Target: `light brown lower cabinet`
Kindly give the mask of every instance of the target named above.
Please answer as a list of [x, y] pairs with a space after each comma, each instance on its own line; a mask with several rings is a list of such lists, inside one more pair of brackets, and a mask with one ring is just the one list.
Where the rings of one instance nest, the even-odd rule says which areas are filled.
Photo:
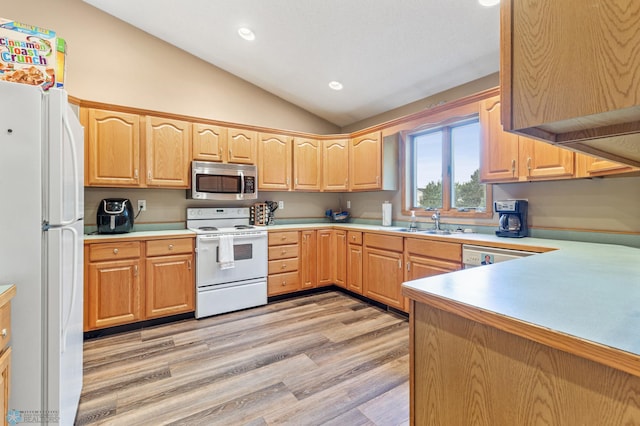
[[407, 281], [441, 274], [456, 271], [461, 269], [461, 244], [455, 243], [426, 240], [411, 238], [405, 238], [405, 261], [406, 265], [405, 280]]
[[360, 294], [363, 292], [362, 285], [362, 271], [363, 259], [362, 236], [362, 232], [353, 231], [349, 231], [347, 235], [348, 246], [347, 255], [347, 283], [346, 288], [351, 291]]
[[147, 319], [155, 318], [193, 311], [195, 290], [193, 260], [193, 238], [177, 238], [173, 239], [146, 241], [128, 241], [101, 243], [92, 243], [85, 245], [85, 331], [127, 324]]
[[334, 239], [333, 230], [327, 229], [317, 231], [317, 255], [318, 275], [317, 277], [319, 286], [327, 286], [333, 284], [334, 271], [334, 267], [332, 264], [332, 259], [334, 259], [334, 245], [333, 243]]
[[194, 268], [193, 243], [191, 239], [169, 240], [161, 240], [147, 241], [146, 278], [146, 318], [154, 318], [172, 315], [195, 310], [194, 299]]
[[334, 249], [332, 262], [332, 266], [334, 266], [334, 270], [333, 283], [341, 287], [346, 288], [347, 284], [347, 231], [341, 230], [333, 230], [334, 242]]
[[302, 289], [315, 288], [317, 285], [317, 247], [316, 230], [306, 230], [300, 232], [301, 249], [300, 262], [300, 280]]
[[7, 416], [9, 409], [10, 385], [11, 379], [11, 363], [12, 351], [9, 345], [11, 338], [11, 299], [17, 294], [15, 285], [5, 290], [0, 298], [0, 330], [3, 330], [0, 334], [0, 407], [2, 411], [1, 415], [3, 420], [2, 423], [4, 425], [8, 424], [7, 420]]
[[403, 256], [403, 237], [364, 233], [363, 283], [363, 295], [367, 297], [404, 311], [408, 311], [408, 303], [402, 295], [401, 286], [404, 279]]

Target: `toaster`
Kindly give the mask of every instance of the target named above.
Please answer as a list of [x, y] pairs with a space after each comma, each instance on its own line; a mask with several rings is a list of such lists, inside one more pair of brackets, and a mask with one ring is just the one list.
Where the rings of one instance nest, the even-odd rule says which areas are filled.
[[97, 213], [97, 226], [99, 234], [113, 234], [126, 233], [132, 230], [134, 223], [134, 213], [132, 204], [129, 199], [115, 198], [104, 199], [100, 202]]

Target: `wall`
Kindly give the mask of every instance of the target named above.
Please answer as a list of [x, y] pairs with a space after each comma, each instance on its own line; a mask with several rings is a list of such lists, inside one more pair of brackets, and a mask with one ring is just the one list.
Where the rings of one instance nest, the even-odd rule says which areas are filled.
[[[255, 125], [323, 134], [341, 131], [333, 125], [220, 69], [212, 66], [116, 19], [78, 0], [56, 0], [54, 8], [49, 0], [33, 0], [29, 2], [3, 2], [2, 17], [53, 29], [66, 39], [69, 44], [67, 90], [74, 96], [83, 99]], [[580, 229], [640, 233], [640, 178], [635, 177], [494, 185], [494, 198], [527, 198], [530, 202], [530, 224], [538, 228]], [[279, 218], [322, 218], [326, 208], [346, 207], [346, 200], [351, 201], [353, 217], [375, 221], [380, 220], [382, 201], [392, 200], [395, 221], [409, 219], [400, 215], [401, 205], [400, 192], [334, 194], [330, 193], [260, 193], [260, 200], [285, 200], [285, 209], [276, 213]], [[93, 188], [86, 191], [86, 216], [88, 224], [95, 223], [95, 212], [100, 199], [108, 197], [145, 198], [149, 209], [139, 217], [139, 223], [184, 222], [186, 207], [205, 205], [186, 199], [184, 190], [159, 190], [107, 189]], [[389, 120], [498, 85], [498, 74], [493, 74], [480, 79], [349, 126], [343, 131], [352, 131]], [[496, 218], [478, 223], [494, 226]]]
[[438, 105], [452, 101], [499, 86], [499, 73], [494, 73], [484, 77], [433, 95], [403, 106], [346, 126], [341, 129], [346, 133], [353, 132], [398, 118], [414, 113], [425, 110]]
[[1, 17], [54, 30], [68, 42], [66, 88], [70, 94], [81, 99], [116, 104], [232, 122], [324, 134], [339, 132], [338, 127], [257, 87], [139, 30], [79, 0], [32, 0], [26, 1], [2, 2]]

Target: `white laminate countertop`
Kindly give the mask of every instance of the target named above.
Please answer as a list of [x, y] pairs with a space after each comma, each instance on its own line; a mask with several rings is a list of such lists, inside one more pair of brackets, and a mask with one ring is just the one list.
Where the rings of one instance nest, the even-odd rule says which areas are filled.
[[[420, 236], [424, 238], [487, 246], [526, 249], [542, 253], [519, 259], [420, 279], [404, 283], [405, 294], [414, 299], [416, 295], [433, 296], [441, 300], [449, 300], [473, 309], [500, 315], [589, 342], [640, 356], [640, 267], [640, 249], [625, 246], [532, 238], [501, 238], [494, 235], [458, 233], [439, 236], [399, 232], [400, 227], [385, 227], [378, 225], [328, 223], [276, 225], [265, 227], [269, 232], [333, 227], [348, 230], [384, 232], [406, 237]], [[136, 232], [117, 235], [86, 235], [85, 240], [98, 242], [102, 239], [166, 237], [194, 235], [192, 231], [184, 230]]]

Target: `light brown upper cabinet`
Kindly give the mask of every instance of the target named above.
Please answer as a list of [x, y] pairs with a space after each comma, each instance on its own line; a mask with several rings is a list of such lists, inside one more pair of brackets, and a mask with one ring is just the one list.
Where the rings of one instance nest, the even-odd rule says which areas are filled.
[[349, 188], [352, 190], [370, 190], [381, 189], [382, 185], [382, 140], [381, 133], [377, 131], [350, 139], [349, 152]]
[[582, 154], [576, 154], [577, 168], [577, 177], [593, 177], [611, 175], [621, 174], [640, 171], [640, 169], [630, 166]]
[[227, 150], [228, 156], [226, 161], [230, 163], [247, 164], [256, 164], [257, 162], [256, 145], [258, 132], [244, 129], [228, 128], [227, 142], [228, 146]]
[[227, 162], [227, 128], [225, 127], [198, 123], [193, 123], [192, 127], [193, 131], [192, 137], [193, 153], [193, 159], [198, 160], [216, 162]]
[[289, 136], [265, 133], [260, 133], [258, 137], [258, 190], [274, 190], [287, 191], [291, 189], [292, 138]]
[[599, 0], [502, 0], [501, 5], [501, 91], [503, 101], [502, 122], [506, 130], [569, 146], [589, 154], [630, 165], [640, 167], [640, 58], [635, 50], [640, 44], [639, 18], [640, 14], [640, 3], [636, 0], [605, 1]]
[[554, 146], [550, 144], [504, 132], [500, 123], [500, 95], [480, 101], [479, 106], [480, 123], [482, 128], [481, 163], [481, 181], [486, 182], [501, 182], [558, 179], [570, 178], [574, 176], [575, 170], [575, 155], [572, 151]]
[[320, 191], [322, 179], [322, 148], [321, 144], [318, 140], [312, 139], [295, 137], [293, 140], [293, 189], [297, 190]]
[[140, 182], [140, 115], [134, 114], [82, 107], [80, 116], [85, 130], [85, 169], [85, 186], [138, 186]]
[[162, 187], [189, 188], [191, 152], [191, 124], [185, 121], [168, 119], [160, 117], [146, 116], [146, 180], [147, 186]]
[[337, 191], [346, 192], [349, 188], [348, 182], [349, 176], [349, 139], [337, 139], [333, 140], [322, 140], [323, 164], [322, 191]]

